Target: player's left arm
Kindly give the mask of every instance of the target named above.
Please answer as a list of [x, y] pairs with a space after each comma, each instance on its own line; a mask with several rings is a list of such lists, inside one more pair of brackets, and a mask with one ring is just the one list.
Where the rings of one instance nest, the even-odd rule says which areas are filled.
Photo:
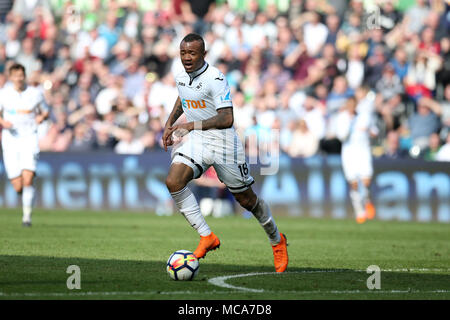
[[174, 126], [169, 128], [170, 132], [177, 131], [175, 130], [182, 129], [186, 130], [189, 132], [193, 130], [198, 130], [221, 129], [226, 129], [232, 127], [234, 122], [233, 109], [232, 107], [221, 108], [221, 109], [217, 110], [217, 115], [205, 120], [188, 122]]
[[12, 128], [12, 123], [3, 119], [3, 112], [4, 108], [3, 103], [3, 92], [4, 91], [0, 90], [0, 126], [5, 129], [9, 129]]
[[50, 111], [49, 107], [45, 100], [45, 99], [42, 94], [38, 108], [39, 114], [35, 117], [36, 123], [39, 124], [41, 123], [49, 117]]
[[232, 127], [234, 122], [233, 109], [232, 107], [226, 107], [217, 110], [217, 115], [205, 120], [193, 122], [193, 129], [201, 130], [218, 129], [226, 129]]

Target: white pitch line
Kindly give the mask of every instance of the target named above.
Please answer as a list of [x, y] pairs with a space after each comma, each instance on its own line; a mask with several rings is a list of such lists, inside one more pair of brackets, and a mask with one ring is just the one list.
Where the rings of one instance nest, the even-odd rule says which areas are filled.
[[[233, 290], [221, 291], [214, 290], [210, 291], [126, 291], [94, 292], [36, 292], [16, 293], [0, 292], [0, 297], [78, 297], [101, 296], [118, 296], [122, 295], [127, 296], [152, 295], [178, 295], [201, 294], [217, 294], [246, 293], [250, 292], [257, 293], [267, 293], [304, 294], [375, 294], [380, 293], [387, 294], [406, 293], [410, 294], [419, 293], [450, 293], [450, 290], [441, 289], [424, 291], [411, 289], [405, 290], [316, 290], [312, 291], [290, 290], [271, 290], [257, 289], [235, 286], [229, 284], [224, 281], [229, 279], [264, 275], [276, 275], [280, 276], [288, 274], [299, 273], [328, 273], [361, 272], [366, 272], [366, 270], [342, 270], [330, 269], [328, 270], [313, 270], [295, 271], [283, 273], [269, 272], [259, 272], [217, 277], [209, 279], [208, 282], [214, 285]], [[450, 269], [446, 269], [408, 268], [403, 268], [399, 269], [385, 269], [380, 271], [389, 272], [450, 272]]]
[[227, 288], [235, 290], [238, 290], [250, 292], [255, 292], [260, 293], [265, 291], [262, 289], [254, 289], [243, 287], [234, 286], [226, 283], [225, 281], [229, 279], [236, 278], [254, 276], [264, 275], [271, 274], [277, 274], [273, 272], [262, 272], [260, 273], [251, 273], [226, 276], [217, 277], [209, 279], [208, 282], [216, 286]]
[[[366, 272], [366, 270], [341, 270], [332, 269], [328, 270], [310, 270], [287, 272], [283, 273], [269, 272], [260, 272], [241, 274], [226, 276], [215, 277], [208, 280], [208, 282], [216, 286], [235, 290], [239, 290], [247, 292], [253, 292], [258, 293], [267, 292], [263, 289], [256, 289], [236, 286], [226, 283], [227, 280], [237, 278], [256, 276], [265, 275], [277, 275], [277, 276], [296, 273], [337, 273], [360, 272]], [[380, 270], [383, 272], [414, 272], [418, 271], [425, 272], [449, 272], [450, 269], [429, 269], [423, 268], [417, 269], [411, 268], [409, 269], [404, 268], [400, 269], [390, 269]], [[345, 293], [346, 291], [334, 291], [337, 292], [341, 292]], [[404, 292], [410, 292], [409, 290]], [[304, 292], [303, 290], [298, 292]]]
[[220, 287], [251, 292], [255, 292], [260, 293], [266, 291], [263, 289], [255, 289], [243, 287], [234, 286], [227, 283], [225, 281], [230, 279], [237, 278], [254, 276], [265, 275], [280, 275], [290, 273], [290, 274], [295, 273], [324, 273], [341, 272], [336, 270], [310, 270], [312, 271], [304, 270], [306, 271], [289, 272], [285, 273], [267, 272], [261, 272], [241, 274], [226, 276], [217, 277], [209, 279], [208, 282], [212, 284]]

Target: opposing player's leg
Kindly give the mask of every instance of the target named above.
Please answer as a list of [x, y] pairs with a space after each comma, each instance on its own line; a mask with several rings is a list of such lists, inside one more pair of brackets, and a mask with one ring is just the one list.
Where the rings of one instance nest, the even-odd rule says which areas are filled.
[[374, 218], [376, 214], [376, 210], [374, 205], [372, 201], [370, 190], [371, 181], [371, 177], [366, 177], [362, 179], [362, 190], [363, 202], [365, 205], [366, 218], [370, 220]]
[[364, 223], [366, 220], [366, 215], [363, 203], [363, 198], [359, 191], [359, 185], [358, 180], [351, 180], [350, 182], [349, 180], [350, 192], [350, 198], [356, 217], [356, 222], [360, 224]]
[[23, 184], [22, 193], [22, 199], [23, 215], [22, 222], [24, 226], [31, 226], [31, 219], [35, 189], [33, 185], [33, 182], [35, 174], [32, 170], [22, 170], [22, 180]]
[[200, 235], [200, 242], [193, 254], [199, 259], [204, 257], [208, 251], [216, 249], [220, 246], [220, 241], [214, 233], [212, 233], [201, 212], [196, 198], [187, 185], [189, 181], [201, 174], [201, 172], [197, 172], [190, 166], [182, 162], [187, 157], [177, 155], [174, 159], [166, 179], [166, 184], [177, 207], [190, 224]]

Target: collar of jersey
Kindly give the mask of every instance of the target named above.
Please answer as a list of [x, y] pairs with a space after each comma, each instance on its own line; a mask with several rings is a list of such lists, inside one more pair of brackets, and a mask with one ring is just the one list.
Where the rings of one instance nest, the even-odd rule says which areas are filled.
[[16, 90], [13, 84], [11, 82], [11, 86], [10, 86], [13, 91], [18, 93], [21, 94], [27, 89], [28, 85], [26, 83], [24, 86], [23, 90], [21, 91]]
[[189, 86], [190, 85], [191, 85], [194, 79], [199, 76], [206, 71], [209, 65], [206, 61], [203, 66], [199, 69], [188, 74], [190, 78]]

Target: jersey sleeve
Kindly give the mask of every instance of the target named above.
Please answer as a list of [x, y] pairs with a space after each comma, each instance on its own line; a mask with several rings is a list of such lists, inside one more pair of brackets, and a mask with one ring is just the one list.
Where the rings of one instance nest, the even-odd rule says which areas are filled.
[[211, 93], [216, 109], [217, 110], [222, 108], [233, 107], [232, 103], [231, 94], [231, 90], [225, 77], [220, 71], [217, 76], [211, 79]]
[[351, 118], [346, 114], [342, 113], [337, 116], [336, 137], [342, 142], [344, 142], [349, 136], [351, 132]]
[[39, 97], [38, 95], [39, 102], [38, 107], [40, 112], [47, 112], [49, 111], [49, 107], [47, 103], [42, 92], [39, 92]]
[[3, 104], [3, 89], [0, 89], [0, 116], [2, 112], [4, 107]]

